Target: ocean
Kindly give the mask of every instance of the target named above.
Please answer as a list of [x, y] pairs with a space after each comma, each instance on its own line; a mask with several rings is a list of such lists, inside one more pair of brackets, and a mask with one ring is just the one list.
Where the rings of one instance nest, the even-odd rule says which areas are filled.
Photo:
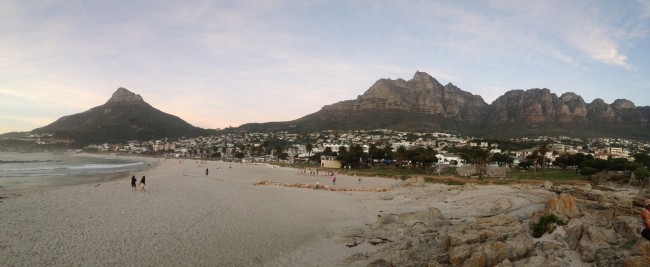
[[126, 176], [130, 173], [146, 169], [149, 163], [139, 158], [99, 156], [84, 154], [26, 153], [9, 153], [1, 152], [0, 157], [0, 190], [15, 190], [30, 189], [63, 185], [80, 184], [100, 182]]

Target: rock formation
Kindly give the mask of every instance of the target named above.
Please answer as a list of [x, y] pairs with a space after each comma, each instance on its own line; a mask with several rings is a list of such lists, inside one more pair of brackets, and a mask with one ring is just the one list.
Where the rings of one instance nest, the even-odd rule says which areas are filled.
[[290, 122], [258, 123], [241, 125], [243, 129], [260, 131], [271, 130], [283, 130], [291, 127], [301, 129], [372, 129], [383, 128], [414, 131], [448, 131], [462, 134], [507, 137], [548, 134], [592, 137], [603, 136], [650, 138], [650, 107], [637, 107], [630, 101], [620, 98], [610, 105], [598, 98], [587, 104], [580, 95], [570, 92], [558, 96], [547, 89], [510, 90], [490, 104], [485, 103], [482, 97], [462, 90], [451, 83], [443, 85], [426, 73], [417, 71], [411, 80], [395, 79], [380, 79], [354, 100], [348, 100], [324, 106], [320, 111]]
[[120, 87], [113, 93], [111, 98], [105, 103], [105, 106], [111, 106], [125, 104], [144, 104], [144, 102], [143, 98], [139, 95], [131, 92], [125, 88], [121, 87]]
[[[412, 212], [401, 214], [379, 214], [376, 222], [366, 231], [360, 230], [347, 233], [347, 243], [357, 245], [376, 240], [369, 244], [381, 247], [374, 253], [355, 254], [348, 259], [349, 263], [357, 264], [365, 262], [370, 266], [517, 266], [580, 266], [594, 264], [598, 266], [647, 266], [650, 261], [650, 242], [640, 237], [637, 230], [638, 224], [635, 214], [631, 206], [634, 202], [633, 196], [627, 192], [606, 192], [579, 187], [545, 185], [543, 188], [560, 194], [549, 198], [543, 210], [535, 212], [529, 217], [520, 217], [508, 215], [512, 208], [502, 209], [490, 216], [460, 221], [455, 218], [446, 218], [436, 207], [420, 212]], [[539, 238], [532, 238], [532, 225], [536, 224], [541, 216], [550, 214], [560, 217], [568, 224], [555, 226], [552, 231]]]

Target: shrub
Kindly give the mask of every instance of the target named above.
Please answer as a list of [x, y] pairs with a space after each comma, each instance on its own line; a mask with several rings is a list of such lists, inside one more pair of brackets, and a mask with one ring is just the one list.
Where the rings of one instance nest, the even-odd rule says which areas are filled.
[[582, 167], [580, 170], [580, 174], [584, 176], [590, 176], [597, 173], [597, 170], [595, 168], [589, 167]]
[[545, 215], [541, 217], [539, 221], [533, 226], [533, 237], [537, 238], [541, 237], [544, 233], [550, 232], [554, 229], [551, 228], [553, 222], [554, 223], [558, 225], [566, 225], [566, 222], [563, 221], [555, 215], [553, 214], [548, 214], [550, 215]]

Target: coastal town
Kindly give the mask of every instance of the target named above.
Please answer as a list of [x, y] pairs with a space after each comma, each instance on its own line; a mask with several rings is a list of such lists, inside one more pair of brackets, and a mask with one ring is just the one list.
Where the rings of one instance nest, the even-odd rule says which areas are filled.
[[[512, 158], [512, 164], [518, 164], [534, 153], [538, 144], [543, 141], [549, 146], [544, 156], [552, 162], [563, 155], [582, 153], [599, 159], [622, 158], [633, 160], [633, 155], [640, 153], [647, 153], [650, 147], [649, 143], [632, 140], [613, 138], [599, 138], [585, 139], [562, 136], [558, 137], [540, 136], [536, 138], [523, 138], [507, 140], [486, 140], [445, 133], [415, 133], [381, 129], [345, 131], [333, 130], [304, 134], [284, 132], [268, 133], [256, 133], [240, 132], [204, 137], [140, 141], [132, 141], [120, 144], [93, 144], [84, 147], [84, 151], [116, 152], [125, 153], [150, 154], [158, 156], [200, 159], [221, 159], [248, 162], [272, 162], [281, 161], [290, 163], [310, 161], [311, 156], [324, 154], [333, 155], [342, 149], [348, 150], [357, 145], [368, 155], [375, 150], [386, 150], [394, 152], [401, 148], [408, 150], [420, 148], [431, 148], [437, 152], [435, 156], [438, 163], [457, 165], [466, 164], [457, 152], [461, 148], [473, 147], [488, 151], [490, 155], [503, 154]], [[389, 153], [385, 153], [383, 158], [380, 153], [374, 160], [392, 159]], [[318, 161], [318, 157], [311, 161]]]

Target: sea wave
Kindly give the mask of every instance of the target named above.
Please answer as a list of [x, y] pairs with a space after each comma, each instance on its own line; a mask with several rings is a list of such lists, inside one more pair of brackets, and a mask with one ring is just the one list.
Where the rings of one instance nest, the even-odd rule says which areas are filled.
[[121, 168], [135, 166], [145, 164], [142, 162], [137, 162], [133, 163], [115, 164], [85, 164], [77, 166], [70, 166], [65, 168], [67, 169], [71, 169], [75, 170], [82, 169], [100, 169], [117, 168]]
[[23, 164], [28, 164], [46, 162], [46, 163], [53, 162], [59, 162], [61, 161], [46, 160], [42, 161], [44, 160], [0, 160], [0, 164], [18, 164], [16, 163]]
[[135, 163], [113, 164], [87, 164], [68, 166], [41, 166], [29, 168], [20, 168], [4, 169], [0, 169], [0, 171], [34, 171], [57, 170], [73, 170], [96, 169], [110, 169], [130, 167], [145, 164], [141, 162], [137, 162]]

